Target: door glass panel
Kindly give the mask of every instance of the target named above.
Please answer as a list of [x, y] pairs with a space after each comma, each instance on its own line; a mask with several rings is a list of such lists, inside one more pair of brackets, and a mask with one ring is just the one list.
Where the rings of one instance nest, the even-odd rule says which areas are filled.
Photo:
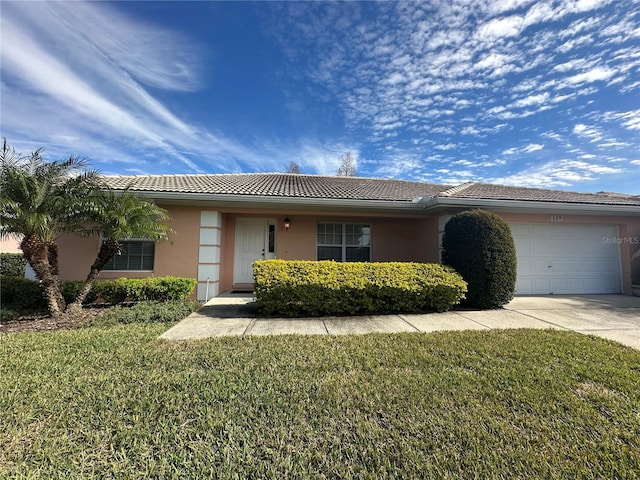
[[270, 253], [274, 253], [275, 251], [275, 225], [271, 224], [268, 227], [268, 252]]

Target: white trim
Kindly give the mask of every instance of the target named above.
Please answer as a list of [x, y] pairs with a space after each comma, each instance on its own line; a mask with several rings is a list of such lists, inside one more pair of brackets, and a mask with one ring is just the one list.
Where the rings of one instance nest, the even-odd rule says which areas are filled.
[[206, 210], [201, 210], [200, 223], [198, 253], [197, 279], [198, 283], [196, 291], [197, 299], [201, 301], [207, 301], [211, 298], [219, 295], [219, 289], [221, 262], [222, 216], [218, 211]]
[[[347, 247], [357, 247], [357, 245], [347, 245], [346, 242], [347, 229], [346, 228], [347, 225], [356, 225], [369, 228], [369, 257], [368, 262], [371, 262], [373, 251], [372, 245], [373, 243], [373, 236], [371, 223], [363, 222], [346, 222], [324, 221], [316, 221], [316, 228], [315, 236], [316, 240], [316, 261], [318, 258], [318, 247], [341, 247], [341, 262], [346, 262], [346, 251]], [[318, 224], [342, 225], [342, 237], [340, 245], [332, 244], [318, 244]]]
[[640, 216], [640, 208], [636, 205], [611, 205], [580, 203], [548, 202], [536, 201], [512, 200], [481, 199], [467, 198], [446, 198], [440, 197], [430, 198], [426, 197], [418, 203], [423, 209], [427, 211], [446, 206], [470, 208], [480, 207], [508, 211], [520, 210], [553, 212], [554, 213], [592, 214], [615, 213], [623, 215], [627, 215], [631, 214]]
[[422, 208], [422, 204], [407, 201], [345, 199], [330, 199], [299, 197], [274, 197], [270, 196], [215, 194], [197, 193], [159, 192], [149, 191], [136, 191], [136, 193], [158, 200], [165, 200], [178, 201], [182, 203], [188, 203], [192, 201], [198, 201], [217, 206], [238, 206], [247, 208], [247, 201], [251, 201], [252, 207], [258, 208], [271, 208], [275, 206], [290, 207], [296, 209], [345, 207], [360, 210], [369, 210], [382, 211], [389, 210], [396, 211], [401, 210], [417, 212]]
[[139, 272], [144, 273], [152, 273], [155, 271], [153, 270], [111, 270], [103, 269], [102, 272], [108, 272], [106, 273], [113, 272], [120, 273], [118, 272], [125, 273]]
[[216, 211], [201, 211], [201, 220], [200, 227], [221, 227], [221, 214]]
[[249, 199], [255, 208], [271, 208], [275, 206], [288, 207], [294, 209], [309, 209], [345, 207], [355, 210], [384, 212], [389, 211], [400, 211], [418, 213], [422, 211], [448, 206], [469, 208], [478, 207], [486, 207], [525, 210], [583, 213], [587, 214], [610, 213], [640, 215], [640, 209], [638, 205], [593, 204], [585, 203], [572, 203], [559, 201], [551, 202], [518, 200], [430, 197], [426, 196], [409, 201], [346, 199], [331, 199], [300, 197], [282, 197], [258, 195], [241, 195], [198, 193], [164, 192], [134, 190], [138, 194], [158, 200], [174, 201], [180, 203], [201, 202], [209, 205], [237, 207], [246, 207]]

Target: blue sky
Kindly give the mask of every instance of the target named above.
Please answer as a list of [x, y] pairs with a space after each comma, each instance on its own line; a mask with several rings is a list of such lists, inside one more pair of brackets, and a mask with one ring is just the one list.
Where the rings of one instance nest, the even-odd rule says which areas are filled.
[[580, 191], [613, 191], [640, 194], [640, 2], [631, 0], [475, 0], [363, 3], [257, 2], [0, 2], [2, 22], [1, 132], [17, 150], [26, 153], [42, 146], [48, 159], [79, 155], [104, 174], [282, 172], [294, 160], [303, 173], [335, 175], [343, 153], [350, 150], [356, 158], [359, 176], [395, 178], [452, 184], [475, 181]]

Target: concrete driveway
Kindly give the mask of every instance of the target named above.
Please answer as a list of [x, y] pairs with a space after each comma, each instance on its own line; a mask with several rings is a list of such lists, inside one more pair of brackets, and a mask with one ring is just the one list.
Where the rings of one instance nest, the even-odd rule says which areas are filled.
[[345, 334], [408, 332], [430, 332], [448, 330], [480, 330], [514, 328], [529, 328], [569, 330], [604, 337], [640, 350], [640, 297], [617, 295], [526, 296], [517, 297], [502, 309], [481, 311], [459, 310], [442, 313], [382, 315], [345, 317], [283, 318], [259, 318], [254, 297], [249, 294], [226, 294], [212, 299], [204, 306], [161, 335], [160, 339], [179, 340], [226, 336], [300, 334], [340, 335]]

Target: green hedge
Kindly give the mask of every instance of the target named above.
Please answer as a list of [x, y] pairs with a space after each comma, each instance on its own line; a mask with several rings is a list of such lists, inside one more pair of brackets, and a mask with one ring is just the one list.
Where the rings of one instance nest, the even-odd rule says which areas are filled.
[[150, 301], [183, 300], [188, 299], [193, 292], [197, 283], [197, 279], [168, 276], [164, 277], [152, 277], [137, 279], [126, 278], [122, 277], [114, 281], [102, 281], [96, 282], [96, 293], [110, 303], [114, 304], [121, 303], [126, 300], [137, 301]]
[[7, 308], [18, 310], [30, 310], [46, 308], [46, 303], [39, 282], [30, 280], [20, 276], [2, 276], [0, 279], [0, 307], [4, 309]]
[[254, 263], [254, 289], [260, 313], [264, 315], [293, 316], [347, 315], [360, 314], [382, 314], [406, 312], [446, 311], [463, 299], [467, 288], [466, 284], [453, 269], [441, 265], [397, 262], [379, 263], [357, 262], [342, 263], [331, 261], [305, 261], [261, 260]]
[[24, 277], [25, 275], [27, 261], [21, 253], [0, 253], [0, 276], [20, 277]]
[[[117, 304], [127, 300], [135, 302], [144, 301], [187, 300], [193, 292], [197, 283], [196, 279], [168, 276], [166, 277], [153, 277], [137, 279], [120, 278], [114, 281], [106, 280], [99, 280], [94, 283], [84, 303], [90, 303], [100, 299], [112, 304]], [[22, 277], [0, 277], [0, 306], [23, 310], [45, 308], [46, 304], [39, 282], [26, 279]], [[62, 283], [62, 292], [66, 302], [71, 303], [84, 283], [80, 281], [67, 281]]]
[[[62, 283], [62, 293], [66, 303], [70, 303], [74, 301], [78, 293], [82, 287], [84, 283], [83, 281], [66, 281]], [[94, 282], [90, 291], [86, 297], [83, 303], [86, 304], [91, 303], [97, 300], [100, 286], [100, 282]]]

